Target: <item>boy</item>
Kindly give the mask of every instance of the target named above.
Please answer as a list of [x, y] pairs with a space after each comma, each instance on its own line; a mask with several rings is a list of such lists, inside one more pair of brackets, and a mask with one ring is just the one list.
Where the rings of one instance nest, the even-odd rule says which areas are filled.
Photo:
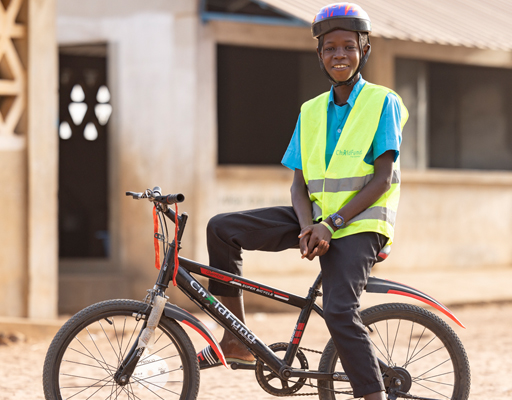
[[[401, 131], [408, 115], [400, 98], [388, 89], [365, 82], [359, 74], [370, 54], [369, 33], [371, 29], [369, 16], [359, 6], [349, 3], [337, 3], [322, 8], [313, 21], [312, 32], [318, 43], [317, 52], [321, 68], [333, 86], [332, 90], [304, 103], [295, 131], [282, 163], [295, 172], [291, 189], [292, 207], [276, 207], [219, 215], [209, 222], [207, 235], [210, 265], [241, 275], [241, 249], [277, 251], [299, 246], [302, 258], [311, 260], [319, 256], [322, 270], [324, 317], [354, 391], [354, 397], [376, 400], [385, 399], [381, 373], [366, 330], [359, 316], [359, 299], [380, 250], [392, 241], [399, 194], [399, 166], [398, 159]], [[241, 291], [212, 281], [208, 289], [243, 322], [244, 312]], [[255, 359], [242, 344], [226, 331], [220, 344], [228, 362], [253, 363]], [[201, 369], [219, 365], [211, 348], [206, 348], [199, 355]]]

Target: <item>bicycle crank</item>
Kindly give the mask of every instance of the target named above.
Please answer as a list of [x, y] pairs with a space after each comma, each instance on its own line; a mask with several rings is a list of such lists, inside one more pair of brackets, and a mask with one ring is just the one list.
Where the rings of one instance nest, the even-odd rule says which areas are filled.
[[[268, 368], [261, 360], [257, 360], [255, 372], [256, 378], [261, 387], [267, 392], [275, 396], [288, 396], [300, 390], [306, 382], [307, 378], [301, 378], [297, 381], [292, 382], [280, 379], [278, 375]], [[300, 349], [297, 351], [296, 358], [301, 365], [296, 368], [304, 369], [308, 369], [308, 362], [306, 357]], [[282, 352], [286, 352], [289, 343], [274, 343], [268, 347], [275, 353]]]

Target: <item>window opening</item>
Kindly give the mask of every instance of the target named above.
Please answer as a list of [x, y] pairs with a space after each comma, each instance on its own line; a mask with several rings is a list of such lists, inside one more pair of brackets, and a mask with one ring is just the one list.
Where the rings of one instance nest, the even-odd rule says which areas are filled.
[[430, 167], [442, 168], [493, 170], [512, 170], [512, 70], [506, 69], [435, 63], [429, 64], [429, 107], [430, 111], [429, 126], [429, 157]]
[[107, 81], [107, 56], [106, 45], [87, 45], [85, 46], [66, 46], [59, 49], [59, 141], [59, 254], [61, 258], [106, 258], [110, 254], [108, 195], [108, 122], [112, 114], [111, 97]]
[[302, 103], [331, 88], [320, 70], [316, 53], [312, 51], [291, 51], [235, 46], [219, 45], [217, 50], [218, 140], [218, 164], [223, 165], [235, 164], [256, 165], [279, 165], [293, 134]]

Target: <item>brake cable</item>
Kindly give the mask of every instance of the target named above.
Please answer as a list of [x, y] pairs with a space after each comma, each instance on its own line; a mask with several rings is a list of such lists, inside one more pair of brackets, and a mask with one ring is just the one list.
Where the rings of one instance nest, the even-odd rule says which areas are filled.
[[178, 232], [179, 228], [178, 219], [178, 206], [176, 201], [175, 206], [175, 232], [174, 245], [175, 243], [174, 250], [174, 269], [173, 276], [172, 281], [173, 279], [173, 284], [175, 287], [177, 286], [176, 277], [179, 265], [178, 256]]
[[[175, 227], [174, 250], [174, 270], [172, 280], [174, 286], [177, 286], [176, 278], [179, 265], [178, 254], [179, 245], [178, 242], [178, 233], [179, 229], [178, 212], [178, 206], [175, 202]], [[160, 271], [160, 255], [159, 236], [158, 232], [159, 230], [156, 203], [153, 209], [154, 235], [155, 261], [155, 267]]]
[[158, 225], [157, 210], [156, 205], [155, 203], [153, 210], [154, 233], [154, 237], [155, 259], [155, 265], [156, 269], [160, 270], [160, 251], [158, 235], [159, 231]]

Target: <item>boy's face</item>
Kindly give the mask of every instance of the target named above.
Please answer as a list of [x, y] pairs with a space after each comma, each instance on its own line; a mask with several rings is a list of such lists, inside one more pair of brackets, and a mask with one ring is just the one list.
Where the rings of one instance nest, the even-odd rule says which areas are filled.
[[333, 79], [339, 82], [347, 81], [355, 73], [360, 61], [359, 38], [356, 32], [341, 30], [334, 30], [324, 35], [324, 39], [323, 46], [319, 55], [324, 65], [326, 70]]

